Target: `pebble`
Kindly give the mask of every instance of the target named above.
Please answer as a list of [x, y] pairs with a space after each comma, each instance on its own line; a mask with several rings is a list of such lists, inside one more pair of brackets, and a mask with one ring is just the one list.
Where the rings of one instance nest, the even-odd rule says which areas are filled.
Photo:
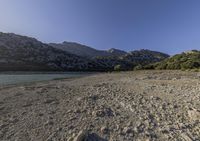
[[200, 111], [199, 111], [196, 109], [192, 109], [188, 111], [188, 115], [191, 121], [200, 120]]
[[127, 133], [131, 133], [132, 131], [133, 130], [129, 127], [124, 127], [123, 132], [127, 134]]
[[74, 139], [73, 141], [85, 141], [88, 135], [88, 131], [86, 130], [81, 130], [78, 134]]
[[107, 134], [109, 130], [106, 126], [102, 126], [104, 127], [100, 127], [102, 128], [100, 129], [102, 134]]

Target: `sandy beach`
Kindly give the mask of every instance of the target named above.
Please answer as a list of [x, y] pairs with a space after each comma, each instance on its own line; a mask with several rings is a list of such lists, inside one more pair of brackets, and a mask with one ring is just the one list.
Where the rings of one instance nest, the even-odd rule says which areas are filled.
[[163, 141], [172, 140], [187, 141], [200, 140], [200, 78], [198, 72], [164, 71], [137, 71], [133, 72], [103, 73], [79, 78], [41, 82], [25, 85], [19, 85], [0, 88], [0, 141], [80, 141], [84, 139], [91, 140], [125, 141], [133, 140], [140, 141]]

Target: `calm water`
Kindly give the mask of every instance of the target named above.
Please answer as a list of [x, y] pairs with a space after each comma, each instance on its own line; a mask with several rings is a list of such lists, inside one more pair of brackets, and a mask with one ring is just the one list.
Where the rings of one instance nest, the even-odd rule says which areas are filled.
[[35, 73], [33, 72], [3, 72], [5, 73], [0, 73], [0, 85], [16, 84], [23, 83], [35, 82], [42, 81], [58, 79], [65, 78], [72, 78], [84, 76], [91, 75], [91, 73], [85, 73], [69, 72], [65, 73], [51, 72], [46, 73], [40, 72]]

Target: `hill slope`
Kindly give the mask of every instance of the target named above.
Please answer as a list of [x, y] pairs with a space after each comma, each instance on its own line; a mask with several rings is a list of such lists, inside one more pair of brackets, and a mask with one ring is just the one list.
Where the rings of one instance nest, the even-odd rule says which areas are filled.
[[137, 65], [139, 64], [142, 65], [148, 64], [154, 62], [158, 62], [165, 59], [169, 57], [169, 55], [167, 55], [167, 54], [155, 51], [153, 51], [145, 49], [140, 49], [142, 50], [138, 50], [130, 52], [127, 54], [121, 57], [122, 59], [127, 61], [132, 62]]
[[147, 65], [148, 64], [157, 62], [165, 59], [169, 57], [169, 55], [159, 52], [148, 50], [143, 50], [145, 49], [133, 51], [128, 53], [124, 51], [112, 48], [108, 50], [103, 51], [94, 49], [90, 47], [83, 45], [75, 43], [67, 42], [63, 42], [62, 44], [58, 44], [52, 43], [48, 44], [56, 48], [61, 49], [70, 53], [75, 54], [79, 56], [85, 57], [90, 59], [89, 66], [90, 70], [95, 71], [95, 70], [102, 71], [110, 71], [115, 70], [115, 66], [119, 68], [116, 70], [133, 70], [134, 67]]
[[111, 68], [115, 70], [133, 70], [133, 68], [141, 67], [148, 64], [158, 62], [163, 60], [170, 56], [169, 55], [162, 53], [154, 51], [147, 50], [141, 49], [143, 50], [139, 50], [133, 51], [121, 56], [117, 56], [111, 57], [113, 56], [107, 57], [97, 57], [93, 59], [93, 61], [97, 62], [92, 64], [95, 64], [102, 65], [102, 68], [106, 66], [107, 67], [103, 69], [111, 69]]
[[191, 50], [193, 51], [184, 52], [180, 54], [175, 55], [161, 62], [146, 66], [146, 68], [157, 69], [183, 69], [181, 70], [190, 69], [200, 69], [200, 51], [195, 50]]
[[58, 49], [60, 49], [68, 52], [72, 54], [80, 56], [89, 58], [93, 58], [99, 56], [105, 56], [103, 57], [108, 56], [114, 56], [125, 55], [126, 53], [127, 52], [116, 49], [112, 48], [108, 50], [99, 50], [92, 48], [88, 46], [82, 45], [77, 43], [71, 42], [64, 42], [60, 44], [52, 43], [49, 44], [49, 45]]
[[54, 48], [48, 45], [38, 41], [36, 39], [24, 36], [17, 35], [12, 33], [0, 33], [0, 70], [12, 70], [10, 71], [19, 70], [85, 70], [87, 65], [87, 61], [75, 55], [70, 54], [64, 51], [57, 49]]
[[117, 49], [113, 48], [110, 49], [106, 51], [111, 54], [109, 55], [111, 56], [121, 56], [127, 54], [127, 52]]
[[[70, 51], [66, 51], [62, 49], [55, 48], [48, 44], [45, 44], [33, 38], [28, 37], [14, 34], [12, 33], [0, 33], [0, 71], [42, 71], [42, 70], [46, 71], [50, 70], [67, 71], [102, 71], [125, 70], [131, 70], [135, 67], [139, 65], [145, 65], [156, 62], [160, 61], [168, 57], [168, 55], [158, 52], [148, 50], [144, 50], [134, 51], [129, 53], [119, 50], [115, 49], [111, 49], [107, 51], [99, 51], [95, 49], [75, 43], [70, 43], [64, 42], [63, 45], [65, 44], [69, 46], [72, 50]], [[82, 56], [86, 55], [86, 57]], [[80, 54], [80, 56], [77, 55]]]
[[64, 42], [61, 44], [52, 43], [48, 44], [51, 45], [51, 46], [61, 50], [69, 52], [69, 53], [84, 57], [88, 57], [90, 58], [96, 56], [108, 56], [109, 54], [108, 52], [104, 51], [100, 51], [87, 46], [76, 43], [68, 42]]

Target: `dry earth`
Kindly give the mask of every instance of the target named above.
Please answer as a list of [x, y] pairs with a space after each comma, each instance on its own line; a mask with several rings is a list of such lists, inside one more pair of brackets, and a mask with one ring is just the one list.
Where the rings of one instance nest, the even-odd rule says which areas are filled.
[[175, 141], [200, 141], [200, 78], [198, 73], [191, 72], [169, 71], [139, 71], [135, 72], [109, 73], [94, 75], [82, 78], [78, 78], [71, 80], [59, 80], [26, 85], [3, 87], [0, 90], [0, 141], [7, 141], [9, 140], [14, 141], [79, 141], [85, 140], [92, 141], [107, 141], [127, 141], [131, 140], [135, 141], [149, 141], [153, 140], [164, 141], [170, 140]]

